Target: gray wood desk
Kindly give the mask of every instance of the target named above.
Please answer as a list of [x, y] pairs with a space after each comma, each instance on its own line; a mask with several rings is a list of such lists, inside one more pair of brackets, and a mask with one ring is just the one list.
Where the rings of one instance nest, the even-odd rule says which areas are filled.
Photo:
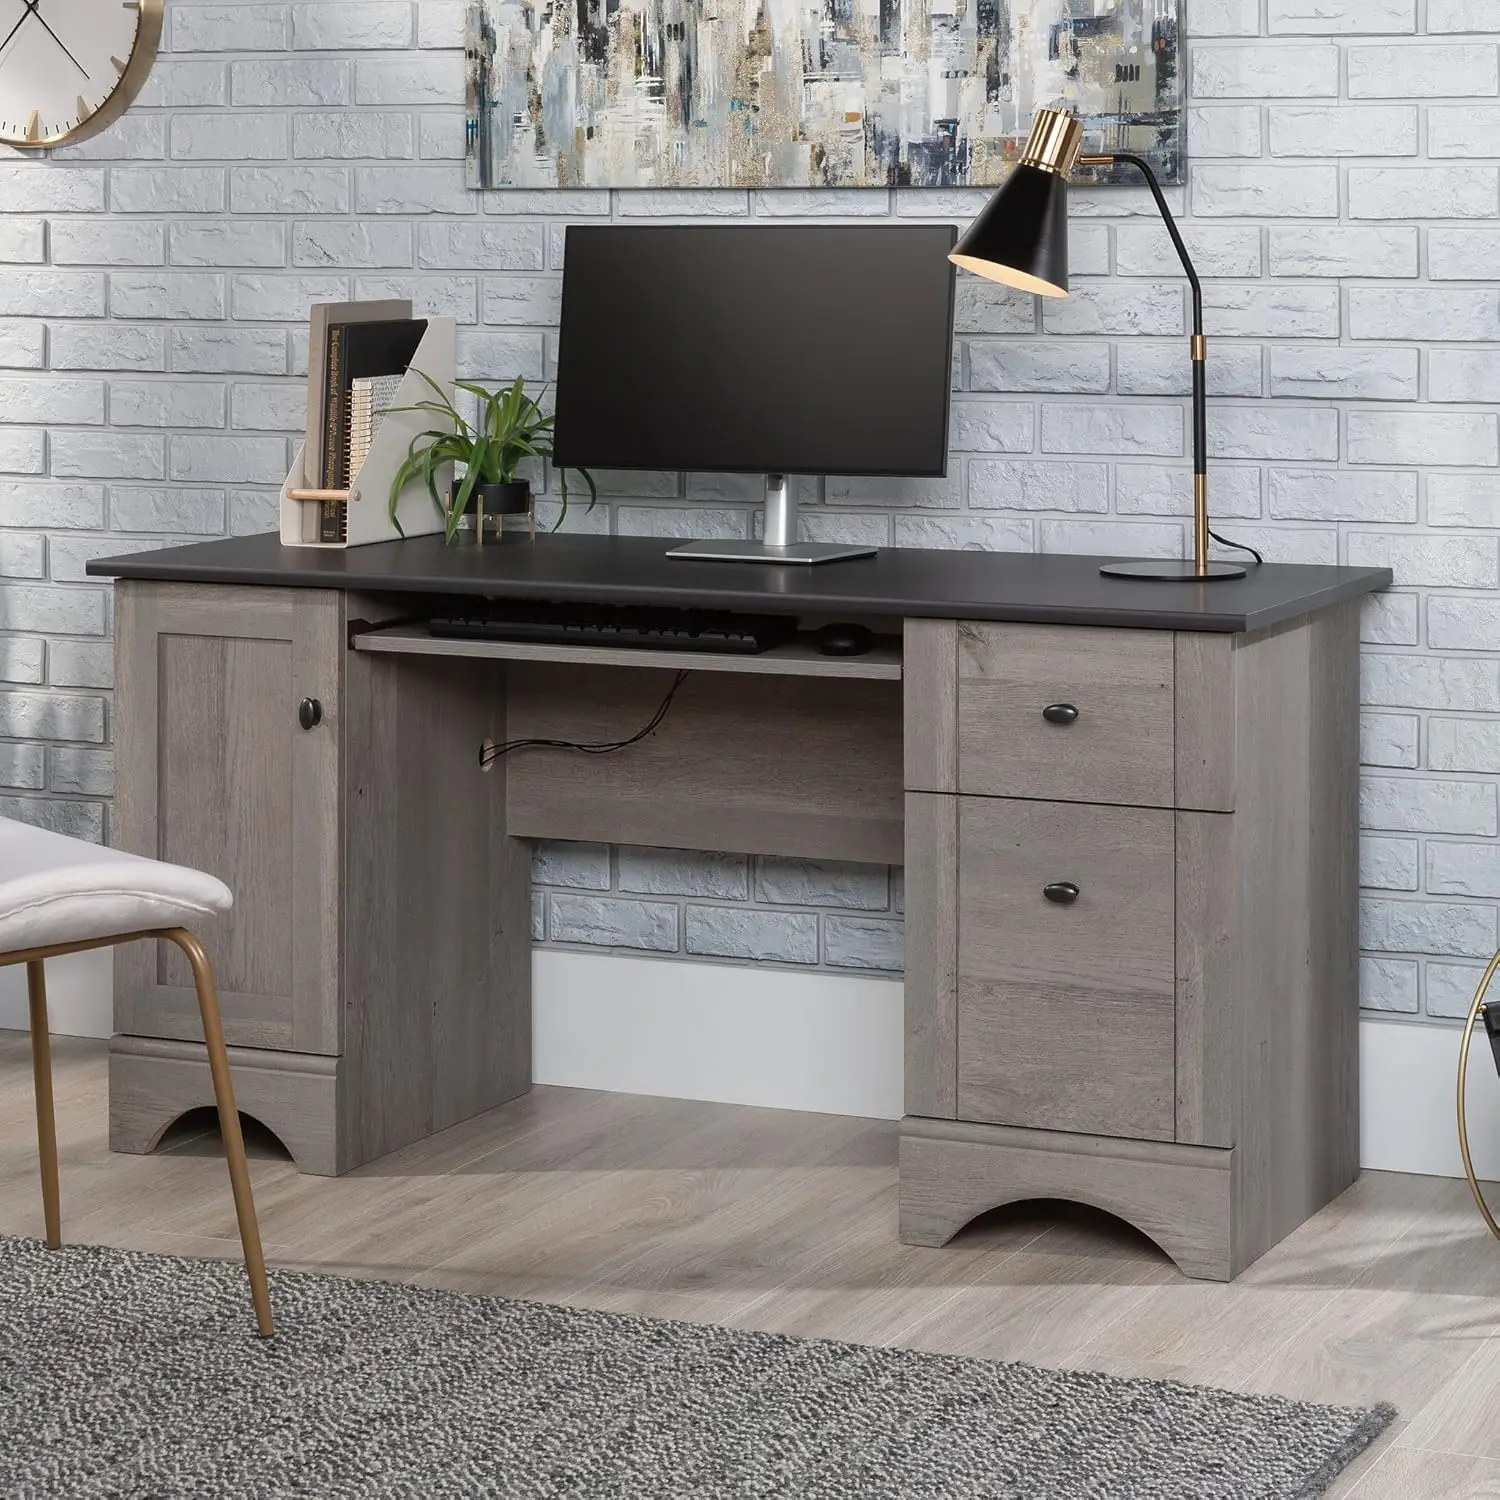
[[[1242, 581], [1193, 586], [1102, 579], [1092, 558], [898, 550], [818, 569], [668, 561], [659, 540], [570, 537], [451, 549], [432, 538], [339, 551], [281, 548], [274, 537], [251, 537], [102, 560], [89, 571], [117, 578], [117, 834], [121, 846], [212, 870], [235, 889], [235, 910], [209, 931], [241, 1107], [278, 1133], [305, 1171], [338, 1174], [515, 1096], [531, 1086], [529, 838], [575, 839], [897, 863], [907, 866], [906, 1109], [901, 1135], [900, 1234], [910, 1243], [940, 1245], [977, 1213], [1020, 1197], [1076, 1198], [1129, 1219], [1194, 1276], [1230, 1278], [1358, 1175], [1356, 927], [1358, 598], [1390, 582], [1387, 570], [1265, 565]], [[451, 594], [716, 607], [872, 623], [886, 638], [872, 655], [838, 660], [793, 647], [756, 658], [434, 640], [403, 621]], [[188, 977], [174, 953], [118, 949], [110, 1108], [113, 1147], [145, 1152], [184, 1110], [212, 1101]], [[487, 739], [618, 739], [646, 722], [679, 667], [693, 669], [657, 734], [617, 756], [525, 752], [482, 771], [478, 750]]]

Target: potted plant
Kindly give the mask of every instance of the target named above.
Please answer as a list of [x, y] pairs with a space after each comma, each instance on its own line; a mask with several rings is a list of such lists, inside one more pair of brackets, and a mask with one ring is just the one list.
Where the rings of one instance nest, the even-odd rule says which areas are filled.
[[[553, 416], [543, 412], [536, 398], [527, 394], [522, 377], [497, 392], [463, 380], [454, 383], [479, 401], [478, 423], [471, 424], [449, 398], [443, 387], [423, 371], [418, 370], [436, 396], [397, 410], [430, 412], [444, 419], [449, 427], [428, 429], [411, 440], [407, 456], [393, 477], [389, 499], [391, 521], [401, 531], [396, 512], [400, 495], [412, 480], [421, 479], [445, 520], [445, 538], [451, 543], [471, 508], [490, 516], [531, 513], [532, 505], [529, 482], [517, 472], [530, 459], [551, 460]], [[438, 472], [449, 462], [463, 467], [462, 478], [455, 474], [447, 502], [438, 490]], [[562, 505], [556, 525], [561, 525], [569, 503], [566, 470], [558, 468]], [[578, 470], [590, 493], [589, 510], [597, 501], [597, 488], [588, 471]]]

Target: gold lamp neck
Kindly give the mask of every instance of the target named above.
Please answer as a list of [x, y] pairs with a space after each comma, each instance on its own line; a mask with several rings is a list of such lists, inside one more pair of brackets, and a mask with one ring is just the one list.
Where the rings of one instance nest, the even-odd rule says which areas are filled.
[[1045, 108], [1038, 111], [1034, 117], [1030, 133], [1020, 158], [1020, 164], [1036, 167], [1066, 178], [1077, 163], [1082, 143], [1083, 129], [1080, 119], [1067, 110]]

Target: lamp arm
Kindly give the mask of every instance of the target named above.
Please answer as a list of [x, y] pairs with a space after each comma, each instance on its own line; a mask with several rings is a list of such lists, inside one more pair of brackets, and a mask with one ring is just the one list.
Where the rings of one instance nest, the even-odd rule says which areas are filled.
[[1206, 567], [1208, 534], [1207, 495], [1206, 374], [1206, 340], [1204, 336], [1202, 296], [1200, 281], [1154, 171], [1144, 158], [1127, 152], [1113, 152], [1106, 154], [1079, 156], [1078, 165], [1109, 165], [1126, 162], [1138, 169], [1146, 180], [1190, 285], [1192, 305], [1192, 333], [1191, 352], [1193, 428], [1195, 561], [1200, 572]]
[[1193, 334], [1203, 334], [1202, 294], [1199, 279], [1175, 220], [1170, 210], [1156, 175], [1147, 160], [1131, 153], [1113, 152], [1106, 154], [1079, 157], [1079, 165], [1107, 165], [1126, 162], [1138, 169], [1145, 178], [1183, 268], [1191, 289], [1193, 308]]

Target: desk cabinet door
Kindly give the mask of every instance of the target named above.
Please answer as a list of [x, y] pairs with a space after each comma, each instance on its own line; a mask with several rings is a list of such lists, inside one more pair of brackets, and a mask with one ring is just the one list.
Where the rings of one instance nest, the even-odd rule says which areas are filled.
[[1175, 997], [1174, 924], [1174, 814], [1170, 810], [962, 797], [957, 799], [958, 882], [957, 981], [957, 1116], [963, 1120], [1162, 1141], [1174, 1138]]
[[[234, 1045], [337, 1055], [341, 1046], [338, 996], [339, 714], [342, 665], [341, 600], [335, 591], [132, 582], [116, 585], [116, 841], [120, 848], [209, 871], [230, 886], [235, 904], [228, 914], [196, 924], [215, 969], [227, 1040]], [[202, 1038], [190, 970], [171, 944], [136, 944], [116, 949], [115, 1029], [120, 1033], [169, 1038]]]

